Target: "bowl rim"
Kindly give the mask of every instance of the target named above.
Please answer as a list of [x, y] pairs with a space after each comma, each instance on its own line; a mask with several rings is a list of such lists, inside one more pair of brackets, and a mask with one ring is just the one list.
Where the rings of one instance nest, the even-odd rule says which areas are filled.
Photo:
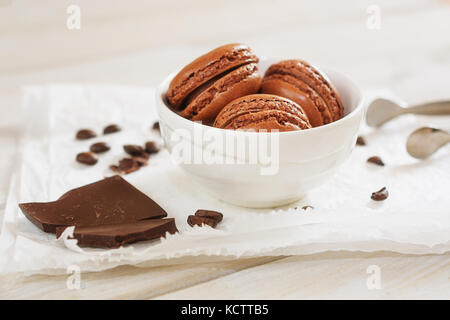
[[[272, 132], [245, 131], [243, 130], [233, 130], [214, 127], [195, 121], [190, 120], [183, 117], [176, 112], [166, 103], [165, 96], [166, 92], [165, 88], [169, 85], [171, 81], [179, 71], [172, 72], [166, 76], [156, 89], [156, 94], [155, 98], [160, 102], [156, 105], [157, 110], [161, 109], [160, 104], [165, 107], [165, 111], [177, 118], [188, 126], [203, 126], [207, 130], [216, 130], [219, 132], [227, 132], [228, 134], [245, 135], [260, 134], [268, 135], [276, 133], [282, 136], [299, 135], [306, 135], [328, 130], [332, 130], [332, 128], [339, 126], [357, 115], [361, 109], [363, 109], [365, 99], [361, 87], [354, 82], [347, 74], [336, 70], [325, 67], [320, 67], [314, 66], [317, 68], [328, 76], [328, 72], [335, 73], [344, 78], [349, 83], [350, 83], [359, 94], [359, 98], [355, 108], [338, 120], [332, 122], [324, 125], [303, 130], [284, 131]], [[270, 60], [276, 61], [276, 58], [271, 58], [265, 57], [260, 59], [260, 60], [272, 61]]]

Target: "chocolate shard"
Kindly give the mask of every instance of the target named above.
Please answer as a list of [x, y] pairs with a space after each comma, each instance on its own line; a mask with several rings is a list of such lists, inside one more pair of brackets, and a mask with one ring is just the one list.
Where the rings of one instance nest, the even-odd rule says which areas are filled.
[[65, 226], [90, 227], [113, 224], [120, 224], [133, 223], [142, 220], [166, 217], [167, 213], [155, 202], [150, 198], [119, 176], [117, 175], [71, 190], [63, 195], [56, 201], [44, 203], [22, 203], [18, 205], [28, 219], [45, 232], [55, 233], [57, 227]]
[[[157, 239], [165, 236], [168, 231], [171, 234], [178, 232], [173, 218], [168, 218], [166, 219], [154, 219], [122, 224], [115, 224], [99, 226], [85, 227], [75, 227], [74, 234], [74, 238], [78, 240], [77, 244], [80, 246], [86, 246], [98, 248], [117, 248], [125, 244], [129, 244], [139, 241], [143, 241]], [[59, 227], [55, 229], [58, 239], [66, 227]]]

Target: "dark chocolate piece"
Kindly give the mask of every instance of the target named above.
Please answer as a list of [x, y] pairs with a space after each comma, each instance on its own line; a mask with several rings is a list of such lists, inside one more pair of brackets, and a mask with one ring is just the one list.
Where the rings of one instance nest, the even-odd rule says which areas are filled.
[[79, 227], [129, 223], [154, 218], [159, 218], [166, 217], [167, 213], [156, 203], [121, 177], [116, 175], [79, 188], [71, 190], [60, 197], [57, 201], [44, 203], [23, 203], [18, 205], [28, 219], [45, 232], [55, 233], [57, 227], [64, 226], [74, 226]]
[[78, 131], [76, 135], [76, 139], [80, 140], [84, 140], [92, 138], [97, 136], [96, 135], [95, 132], [89, 129], [82, 129]]
[[388, 189], [387, 191], [386, 187], [383, 187], [383, 188], [376, 192], [373, 192], [371, 196], [371, 199], [375, 201], [382, 201], [388, 198], [389, 194]]
[[113, 124], [106, 126], [103, 131], [104, 134], [109, 134], [117, 132], [121, 130], [121, 129], [118, 125], [114, 124]]
[[363, 146], [367, 145], [366, 144], [365, 140], [362, 136], [358, 136], [357, 138], [356, 145]]
[[385, 165], [381, 158], [377, 156], [373, 156], [367, 159], [368, 164], [369, 163], [371, 163], [379, 166], [383, 166]]
[[[129, 223], [87, 227], [75, 227], [74, 234], [74, 238], [78, 240], [77, 244], [80, 246], [86, 246], [100, 248], [117, 248], [125, 244], [133, 243], [139, 241], [143, 241], [155, 239], [165, 236], [167, 231], [171, 234], [178, 232], [173, 218], [168, 218], [166, 219], [152, 219]], [[58, 227], [56, 230], [56, 235], [58, 239], [66, 227]]]
[[159, 152], [161, 148], [157, 142], [153, 141], [149, 141], [145, 143], [145, 152], [149, 154], [159, 153], [157, 152]]
[[223, 214], [219, 212], [210, 210], [209, 210], [200, 209], [195, 212], [195, 216], [208, 218], [218, 221], [216, 222], [221, 222], [223, 219]]
[[195, 225], [202, 226], [205, 224], [210, 226], [214, 229], [220, 221], [221, 222], [223, 218], [223, 214], [219, 212], [210, 210], [209, 210], [200, 209], [195, 212], [195, 215], [189, 215], [187, 220], [188, 224], [192, 227]]
[[193, 215], [189, 215], [187, 220], [188, 224], [192, 227], [195, 225], [197, 225], [201, 227], [204, 225], [207, 225], [213, 228], [214, 228], [217, 226], [218, 222], [217, 220], [206, 217], [202, 217]]
[[91, 165], [91, 166], [96, 164], [98, 160], [93, 152], [83, 152], [78, 154], [77, 153], [76, 160], [78, 162], [87, 165]]
[[107, 143], [103, 142], [97, 142], [99, 143], [95, 143], [90, 146], [90, 151], [96, 153], [102, 153], [110, 150], [110, 146]]

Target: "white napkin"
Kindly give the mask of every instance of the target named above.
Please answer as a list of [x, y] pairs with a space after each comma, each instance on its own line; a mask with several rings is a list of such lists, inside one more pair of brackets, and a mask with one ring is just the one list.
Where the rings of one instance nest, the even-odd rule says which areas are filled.
[[[161, 139], [150, 127], [157, 120], [154, 108], [154, 90], [149, 88], [89, 85], [51, 85], [39, 87], [26, 87], [23, 92], [23, 110], [26, 117], [18, 165], [12, 181], [0, 238], [0, 272], [46, 273], [51, 274], [65, 272], [68, 266], [77, 265], [83, 272], [103, 270], [124, 264], [139, 265], [159, 265], [179, 263], [213, 261], [255, 256], [307, 254], [332, 250], [387, 251], [415, 254], [450, 252], [450, 147], [445, 147], [427, 161], [414, 160], [406, 153], [405, 142], [409, 133], [420, 126], [431, 125], [450, 130], [450, 117], [432, 117], [404, 116], [389, 123], [379, 130], [361, 128], [368, 146], [357, 146], [349, 160], [341, 166], [333, 179], [310, 193], [307, 198], [289, 207], [275, 210], [251, 210], [230, 205], [210, 197], [195, 187], [184, 173], [172, 163], [166, 150], [151, 158], [147, 167], [125, 176], [127, 180], [160, 204], [176, 222], [180, 233], [158, 241], [143, 242], [113, 250], [78, 248], [73, 241], [56, 241], [54, 235], [44, 233], [25, 218], [17, 206], [18, 202], [53, 201], [70, 189], [90, 183], [112, 174], [107, 167], [125, 156], [122, 148], [123, 144], [142, 144], [146, 141]], [[199, 208], [223, 211], [224, 219], [216, 229], [189, 227], [186, 218]], [[100, 156], [97, 165], [88, 168], [74, 161], [77, 152], [87, 151], [90, 143], [106, 140], [112, 147], [110, 151]], [[99, 134], [97, 138], [78, 142], [73, 138], [79, 128], [91, 128]], [[390, 196], [386, 201], [377, 203], [370, 199], [370, 194], [384, 186], [389, 190]], [[121, 132], [105, 136], [101, 135], [102, 128], [115, 122], [124, 128]], [[379, 155], [386, 163], [386, 167], [377, 167], [366, 163], [366, 158]], [[303, 205], [312, 205], [315, 209], [301, 210]]]

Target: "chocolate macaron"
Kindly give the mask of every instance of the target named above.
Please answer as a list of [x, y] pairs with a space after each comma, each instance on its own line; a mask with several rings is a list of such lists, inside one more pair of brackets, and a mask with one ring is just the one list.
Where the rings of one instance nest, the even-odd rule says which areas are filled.
[[263, 93], [278, 95], [292, 100], [301, 106], [307, 115], [310, 122], [313, 127], [320, 126], [337, 120], [343, 117], [343, 106], [338, 92], [325, 75], [316, 68], [304, 61], [299, 59], [295, 60], [287, 60], [279, 62], [270, 66], [266, 72], [262, 82], [261, 91]]
[[306, 115], [301, 107], [296, 103], [288, 99], [279, 96], [266, 94], [253, 94], [235, 99], [223, 108], [221, 112], [218, 114], [214, 123], [214, 127], [225, 129], [241, 129], [245, 130], [252, 129], [258, 131], [265, 130], [269, 131], [273, 130], [286, 131], [301, 130], [311, 128], [311, 126]]
[[166, 96], [168, 103], [176, 110], [181, 111], [181, 115], [186, 118], [191, 120], [212, 122], [223, 107], [231, 101], [241, 96], [255, 93], [259, 90], [261, 82], [261, 77], [258, 72], [257, 57], [250, 48], [242, 44], [228, 44], [215, 49], [204, 55], [198, 58], [186, 66], [174, 77], [169, 86]]

